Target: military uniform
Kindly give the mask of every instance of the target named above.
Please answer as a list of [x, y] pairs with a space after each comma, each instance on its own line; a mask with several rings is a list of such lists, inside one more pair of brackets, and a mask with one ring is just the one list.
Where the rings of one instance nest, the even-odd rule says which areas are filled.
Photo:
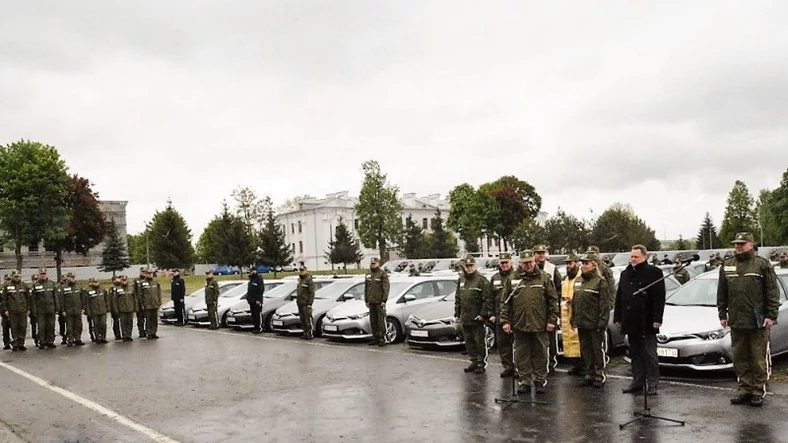
[[[554, 329], [557, 324], [559, 312], [557, 292], [550, 276], [535, 266], [531, 272], [520, 271], [518, 278], [511, 283], [514, 287], [511, 296], [504, 300], [501, 307], [501, 316], [503, 324], [509, 326], [514, 334], [514, 357], [516, 369], [519, 375], [519, 392], [525, 392], [527, 387], [535, 384], [537, 392], [543, 392], [547, 383], [549, 342], [548, 325], [552, 325]], [[520, 255], [521, 268], [525, 263], [534, 261], [533, 251], [525, 250]]]
[[[66, 345], [68, 341], [67, 332], [67, 316], [61, 313], [57, 316], [59, 328], [59, 334], [61, 337], [61, 344]], [[64, 275], [56, 286], [58, 297], [60, 297], [59, 293], [61, 288], [66, 284], [66, 278]]]
[[[302, 338], [307, 339], [313, 339], [314, 329], [312, 313], [312, 305], [314, 301], [315, 292], [315, 288], [312, 276], [305, 272], [299, 276], [299, 281], [297, 289], [297, 304], [301, 325], [303, 332]], [[306, 271], [306, 268], [301, 268], [301, 270]]]
[[[753, 249], [740, 253], [724, 262], [720, 270], [717, 297], [717, 304], [720, 321], [730, 327], [734, 370], [739, 382], [739, 396], [730, 401], [737, 405], [748, 401], [754, 406], [761, 406], [763, 401], [770, 372], [771, 357], [769, 344], [770, 338], [770, 328], [763, 325], [767, 319], [776, 322], [780, 305], [780, 299], [776, 274], [773, 267], [769, 261], [756, 255]], [[752, 243], [753, 237], [748, 233], [738, 233], [733, 242], [743, 244]]]
[[419, 270], [417, 270], [415, 266], [412, 263], [409, 268], [409, 276], [420, 276]]
[[[539, 269], [546, 273], [550, 276], [557, 294], [561, 293], [561, 287], [562, 277], [556, 266], [552, 264], [549, 260], [546, 260], [542, 263], [537, 263]], [[549, 339], [549, 360], [550, 364], [549, 369], [551, 371], [558, 365], [558, 346], [557, 329], [548, 333]], [[537, 253], [543, 252], [547, 254], [547, 246], [543, 245], [537, 245], [532, 252]], [[560, 304], [561, 302], [559, 297], [558, 299], [559, 307], [559, 313], [561, 308]]]
[[[158, 339], [157, 333], [158, 321], [158, 314], [162, 301], [162, 297], [160, 285], [157, 281], [152, 278], [152, 273], [149, 269], [145, 269], [145, 279], [138, 283], [138, 301], [140, 309], [144, 311], [146, 333], [145, 337], [151, 339]], [[208, 295], [206, 290], [206, 302]]]
[[29, 301], [29, 316], [31, 331], [31, 335], [34, 341], [35, 346], [38, 347], [39, 345], [38, 322], [34, 311], [32, 308], [32, 300], [30, 300], [32, 293], [32, 288], [35, 283], [37, 279], [37, 274], [32, 274], [31, 278], [31, 282], [27, 284], [21, 283], [19, 284], [23, 285]]
[[[494, 312], [492, 295], [490, 291], [490, 285], [488, 280], [476, 270], [472, 272], [467, 272], [460, 287], [459, 292], [455, 298], [455, 317], [462, 326], [465, 344], [471, 363], [464, 371], [468, 372], [484, 373], [487, 364], [488, 350], [486, 345], [484, 324]], [[468, 255], [465, 259], [465, 266], [476, 265], [475, 257]]]
[[115, 276], [112, 280], [113, 285], [107, 291], [108, 308], [111, 317], [113, 334], [116, 341], [122, 339], [120, 316], [119, 312], [117, 310], [114, 306], [114, 295], [116, 290], [120, 285], [120, 276]]
[[180, 277], [180, 271], [176, 269], [174, 272], [173, 278], [171, 284], [171, 297], [176, 315], [176, 324], [180, 326], [184, 325], [186, 321], [185, 308], [185, 298], [186, 292], [184, 280]]
[[101, 290], [97, 279], [91, 277], [88, 288], [82, 290], [83, 298], [85, 302], [85, 313], [91, 320], [94, 326], [94, 334], [95, 342], [99, 344], [103, 344], [107, 343], [106, 337], [107, 327], [107, 314], [110, 310], [109, 296], [107, 292]]
[[781, 269], [784, 269], [788, 268], [788, 254], [781, 254], [779, 261], [779, 265]]
[[610, 291], [610, 295], [609, 306], [613, 307], [615, 303], [616, 291], [616, 283], [612, 271], [609, 266], [600, 259], [600, 249], [596, 246], [590, 246], [588, 251], [584, 254], [591, 257], [597, 265], [597, 270], [606, 281], [607, 284]]
[[[580, 277], [574, 284], [574, 294], [572, 304], [570, 325], [573, 329], [577, 329], [580, 341], [581, 357], [584, 363], [585, 382], [581, 385], [585, 386], [592, 385], [597, 388], [602, 387], [606, 380], [604, 371], [607, 361], [605, 350], [606, 333], [610, 314], [610, 289], [606, 281], [596, 269], [586, 272], [582, 272]], [[580, 258], [583, 263], [595, 262], [592, 256], [587, 255]]]
[[66, 342], [68, 346], [80, 346], [84, 345], [81, 339], [83, 329], [84, 301], [82, 297], [82, 291], [77, 287], [72, 273], [66, 274], [66, 282], [58, 290], [58, 296], [60, 299], [61, 315], [66, 321]]
[[[0, 312], [0, 326], [2, 326], [2, 336], [3, 340], [4, 350], [8, 350], [12, 349], [11, 342], [12, 344], [11, 330], [9, 318], [4, 313]], [[4, 285], [10, 284], [11, 279], [9, 274], [4, 274]]]
[[675, 267], [676, 270], [674, 271], [673, 275], [679, 283], [684, 284], [688, 282], [691, 278], [690, 274], [686, 269], [682, 267], [679, 261], [677, 261], [677, 265]]
[[[207, 275], [205, 289], [205, 299], [206, 307], [210, 324], [210, 329], [219, 329], [218, 318], [218, 301], [220, 290], [218, 283], [215, 279], [212, 271], [207, 271], [206, 274]], [[147, 322], [151, 321], [149, 316]]]
[[11, 345], [13, 351], [22, 351], [26, 350], [25, 343], [25, 339], [27, 331], [27, 324], [29, 309], [29, 298], [25, 287], [17, 271], [12, 271], [9, 282], [5, 283], [0, 294], [0, 312], [8, 321], [12, 338]]
[[38, 281], [32, 285], [31, 300], [31, 308], [34, 312], [37, 320], [40, 337], [39, 346], [41, 349], [48, 348], [56, 348], [55, 342], [55, 315], [61, 312], [60, 301], [57, 295], [57, 288], [54, 282], [46, 278], [46, 270], [41, 268]]
[[[492, 297], [492, 313], [495, 318], [496, 334], [496, 345], [504, 370], [501, 374], [501, 377], [506, 377], [513, 376], [515, 372], [514, 368], [512, 335], [503, 332], [500, 316], [500, 309], [501, 301], [506, 299], [512, 291], [512, 281], [515, 276], [515, 272], [512, 268], [507, 271], [499, 270], [490, 280], [490, 290]], [[511, 253], [505, 252], [500, 254], [499, 261], [511, 261]]]
[[139, 307], [134, 291], [130, 290], [126, 276], [120, 276], [118, 282], [110, 291], [110, 305], [112, 313], [119, 318], [122, 341], [126, 342], [134, 341], [131, 336], [133, 327], [133, 318]]
[[379, 265], [379, 261], [376, 257], [371, 260], [371, 271], [365, 276], [364, 295], [364, 299], [370, 311], [370, 321], [373, 339], [370, 345], [376, 344], [380, 346], [385, 346], [386, 342], [386, 312], [385, 305], [388, 299], [390, 286], [388, 274], [383, 271]]
[[145, 338], [147, 335], [146, 315], [143, 309], [139, 303], [141, 299], [140, 288], [141, 283], [145, 280], [145, 272], [147, 268], [141, 266], [139, 277], [133, 281], [133, 293], [138, 304], [136, 312], [138, 332], [140, 338]]

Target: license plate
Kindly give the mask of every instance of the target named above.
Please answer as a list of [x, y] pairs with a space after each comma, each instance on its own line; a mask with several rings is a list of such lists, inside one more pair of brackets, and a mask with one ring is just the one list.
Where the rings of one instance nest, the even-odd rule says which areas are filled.
[[658, 347], [657, 350], [657, 355], [663, 357], [667, 357], [678, 358], [679, 356], [678, 349], [672, 348], [666, 348]]
[[338, 326], [334, 325], [326, 325], [325, 327], [324, 325], [324, 330], [329, 331], [335, 332], [338, 331]]
[[227, 319], [227, 323], [236, 323], [236, 321], [235, 317], [228, 317]]
[[411, 330], [410, 333], [411, 336], [416, 337], [429, 337], [429, 333], [428, 331], [420, 330]]
[[273, 326], [283, 326], [283, 322], [279, 320], [273, 320], [272, 323]]
[[197, 318], [193, 315], [191, 315], [187, 317], [189, 318], [187, 319], [191, 320], [195, 320]]

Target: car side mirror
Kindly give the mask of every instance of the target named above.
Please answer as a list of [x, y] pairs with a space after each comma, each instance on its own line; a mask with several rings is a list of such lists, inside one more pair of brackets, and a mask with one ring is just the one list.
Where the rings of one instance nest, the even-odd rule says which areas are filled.
[[404, 299], [405, 302], [412, 301], [416, 300], [417, 297], [415, 295], [411, 294], [406, 294], [403, 299]]
[[355, 295], [350, 293], [347, 293], [342, 296], [342, 299], [347, 300], [355, 299]]

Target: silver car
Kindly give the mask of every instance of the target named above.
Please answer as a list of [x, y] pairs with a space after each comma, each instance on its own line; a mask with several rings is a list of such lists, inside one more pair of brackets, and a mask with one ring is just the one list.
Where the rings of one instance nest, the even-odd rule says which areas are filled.
[[[205, 290], [206, 289], [202, 288], [188, 295], [184, 299], [184, 321], [187, 321], [188, 313], [194, 306], [200, 302], [204, 302]], [[177, 319], [173, 301], [171, 300], [164, 304], [160, 310], [159, 316], [161, 322], [170, 324], [175, 323]], [[220, 295], [227, 291], [240, 285], [247, 285], [247, 280], [219, 280]]]
[[[363, 300], [364, 294], [364, 277], [356, 278], [338, 279], [333, 283], [315, 292], [315, 298], [312, 305], [313, 323], [315, 335], [321, 335], [321, 324], [326, 313], [333, 308], [342, 303], [356, 299]], [[292, 300], [279, 308], [274, 312], [271, 322], [273, 330], [281, 334], [299, 334], [303, 333], [296, 300]]]
[[[442, 298], [435, 302], [422, 307], [411, 314], [406, 321], [407, 341], [408, 345], [419, 348], [426, 348], [435, 347], [446, 348], [463, 347], [465, 344], [461, 326], [455, 323], [454, 310], [456, 291]], [[495, 345], [495, 332], [489, 324], [485, 324], [485, 340], [488, 350]]]
[[[436, 302], [441, 298], [456, 291], [457, 283], [457, 276], [447, 277], [410, 277], [406, 279], [397, 279], [390, 282], [389, 298], [386, 304], [386, 343], [394, 343], [404, 340], [406, 332], [405, 323], [410, 314], [421, 307]], [[372, 339], [369, 309], [364, 302], [363, 298], [359, 300], [352, 300], [342, 304], [328, 311], [322, 324], [322, 335], [330, 339], [338, 339], [352, 341]]]
[[[227, 317], [231, 307], [241, 301], [246, 302], [246, 298], [248, 285], [245, 284], [234, 287], [219, 295], [218, 299], [217, 312], [219, 323], [221, 327], [227, 327]], [[187, 310], [187, 314], [188, 323], [199, 326], [210, 326], [210, 322], [206, 304], [203, 294], [203, 299], [195, 304], [191, 309]], [[283, 284], [284, 280], [272, 280], [264, 280], [264, 291], [268, 292]]]
[[[660, 365], [668, 367], [682, 367], [700, 371], [715, 370], [725, 370], [733, 368], [730, 329], [721, 327], [716, 306], [719, 271], [715, 270], [703, 274], [685, 284], [667, 298], [663, 319], [663, 324], [657, 337]], [[786, 293], [788, 289], [788, 270], [776, 269], [781, 303], [778, 318], [783, 320], [775, 324], [771, 331], [771, 355], [775, 356], [788, 352], [788, 303]]]

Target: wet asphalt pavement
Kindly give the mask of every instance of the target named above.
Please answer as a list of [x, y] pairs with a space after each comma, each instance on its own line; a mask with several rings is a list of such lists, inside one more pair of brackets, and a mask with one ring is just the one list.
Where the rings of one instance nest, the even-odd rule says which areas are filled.
[[416, 352], [401, 344], [382, 348], [358, 344], [336, 344], [317, 339], [307, 342], [295, 338], [161, 326], [159, 341], [146, 340], [50, 350], [29, 349], [26, 353], [3, 351], [0, 355], [0, 437], [11, 430], [23, 441], [50, 442], [157, 441], [208, 442], [382, 441], [491, 442], [675, 441], [772, 442], [788, 440], [788, 422], [784, 418], [788, 397], [783, 389], [768, 397], [763, 408], [729, 405], [735, 382], [696, 383], [662, 382], [659, 396], [650, 398], [653, 414], [687, 421], [684, 427], [660, 421], [640, 422], [620, 430], [618, 425], [633, 418], [633, 411], [642, 409], [643, 396], [623, 395], [620, 390], [629, 383], [625, 376], [611, 376], [603, 390], [575, 387], [580, 380], [561, 371], [551, 375], [547, 393], [536, 397], [549, 405], [516, 404], [505, 407], [494, 399], [511, 397], [511, 379], [500, 379], [497, 358], [492, 355], [486, 375], [464, 374], [465, 357], [458, 352]]

